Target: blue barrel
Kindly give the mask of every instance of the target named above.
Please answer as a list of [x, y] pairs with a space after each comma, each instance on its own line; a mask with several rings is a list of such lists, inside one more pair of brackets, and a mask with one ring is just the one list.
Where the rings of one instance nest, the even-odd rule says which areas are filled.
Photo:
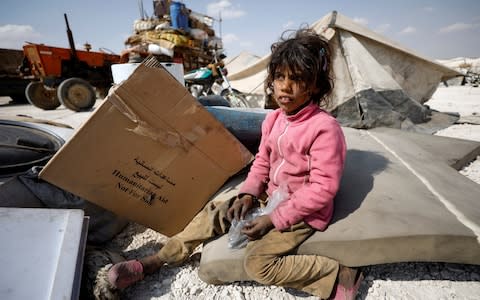
[[171, 26], [175, 29], [179, 29], [188, 30], [188, 14], [187, 9], [183, 3], [177, 2], [171, 2], [170, 7]]
[[258, 108], [236, 108], [221, 106], [205, 106], [206, 109], [218, 120], [224, 125], [226, 129], [232, 133], [249, 151], [254, 154], [257, 152], [261, 137], [261, 125], [266, 116], [266, 114], [273, 110]]

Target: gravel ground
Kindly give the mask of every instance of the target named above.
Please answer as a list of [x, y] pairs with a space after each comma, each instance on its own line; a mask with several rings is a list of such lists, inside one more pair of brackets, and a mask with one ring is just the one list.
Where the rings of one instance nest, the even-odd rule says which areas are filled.
[[[476, 299], [480, 299], [480, 266], [476, 265], [441, 263], [397, 263], [364, 267], [365, 278], [356, 299]], [[152, 275], [146, 277], [144, 281], [125, 290], [121, 295], [121, 299], [279, 299], [290, 299], [305, 300], [317, 298], [299, 291], [272, 286], [264, 286], [251, 282], [243, 282], [220, 286], [209, 285], [201, 281], [197, 274], [201, 249], [199, 249], [188, 262], [180, 267], [172, 267], [164, 268]], [[166, 242], [166, 237], [152, 230], [133, 223], [107, 245], [111, 248], [122, 250], [127, 258], [136, 258], [150, 254], [159, 249]], [[466, 116], [480, 112], [480, 89], [460, 87], [439, 88], [427, 105], [440, 111], [454, 111], [450, 108], [457, 108], [461, 115]], [[462, 124], [455, 124], [435, 134], [439, 135], [480, 141], [480, 125]], [[480, 184], [480, 156], [459, 172], [463, 175]]]

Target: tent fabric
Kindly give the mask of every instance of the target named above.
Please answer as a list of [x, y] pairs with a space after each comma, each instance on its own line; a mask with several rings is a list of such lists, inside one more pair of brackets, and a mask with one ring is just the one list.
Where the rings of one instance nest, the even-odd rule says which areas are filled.
[[225, 67], [229, 70], [237, 70], [244, 69], [244, 68], [256, 63], [261, 57], [258, 56], [250, 53], [246, 51], [242, 51], [241, 53], [236, 56], [232, 58], [227, 57], [224, 61]]
[[[328, 110], [345, 126], [357, 128], [371, 128], [381, 126], [386, 126], [396, 128], [411, 128], [412, 124], [424, 123], [430, 119], [430, 110], [422, 104], [431, 98], [440, 82], [462, 75], [457, 71], [430, 60], [358, 24], [346, 17], [334, 11], [313, 24], [311, 28], [328, 39], [332, 50], [332, 62], [334, 75], [336, 79]], [[234, 72], [230, 72], [229, 79], [233, 87], [247, 94], [260, 95], [265, 98], [263, 82], [266, 77], [266, 68], [271, 55], [267, 55], [255, 63]]]

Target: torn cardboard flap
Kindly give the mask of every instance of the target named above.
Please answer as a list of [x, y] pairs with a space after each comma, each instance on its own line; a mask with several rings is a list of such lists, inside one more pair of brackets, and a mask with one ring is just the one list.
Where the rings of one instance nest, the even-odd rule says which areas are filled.
[[54, 156], [40, 174], [40, 178], [125, 217], [167, 235], [178, 234], [228, 178], [247, 165], [253, 158], [250, 152], [207, 111], [165, 69], [146, 66], [142, 63], [127, 80], [121, 83], [106, 99], [90, 118]]
[[[225, 130], [223, 124], [214, 118], [172, 75], [164, 71], [161, 64], [154, 66], [139, 65], [138, 69], [144, 68], [144, 71], [135, 72], [126, 82], [118, 87], [108, 99], [121, 112], [138, 126], [131, 131], [137, 134], [149, 137], [168, 146], [182, 148], [186, 150], [195, 144], [197, 148], [202, 150], [206, 156], [213, 161], [220, 155], [225, 155], [225, 150], [223, 144], [219, 147], [209, 147], [220, 139], [226, 143], [230, 143], [229, 147], [239, 146], [237, 158], [248, 164], [252, 159], [251, 153], [243, 147], [229, 131]], [[137, 85], [158, 86], [159, 80], [166, 86], [177, 86], [176, 88], [166, 89], [152, 89], [137, 91]], [[162, 105], [155, 103], [164, 97], [181, 99], [175, 102], [167, 101]], [[225, 161], [220, 167], [230, 172], [236, 168], [235, 164], [231, 166]], [[151, 76], [154, 71], [157, 76]], [[149, 103], [150, 99], [154, 101]]]
[[[176, 80], [174, 76], [165, 70], [165, 68], [153, 57], [151, 57], [143, 63], [139, 65], [126, 81], [119, 85], [115, 91], [122, 98], [139, 101], [146, 107], [151, 110], [155, 114], [160, 116], [167, 113], [173, 106], [177, 105], [178, 100], [189, 94], [188, 90]], [[176, 99], [176, 101], [166, 101], [160, 106], [158, 101], [165, 98]], [[193, 96], [190, 95], [194, 101]]]

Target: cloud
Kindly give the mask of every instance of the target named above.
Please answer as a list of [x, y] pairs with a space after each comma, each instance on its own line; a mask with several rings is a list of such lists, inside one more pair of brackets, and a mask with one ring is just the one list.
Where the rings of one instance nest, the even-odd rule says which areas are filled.
[[231, 33], [228, 33], [222, 36], [222, 42], [225, 44], [227, 44], [239, 41], [239, 39], [236, 35]]
[[409, 26], [407, 26], [407, 27], [403, 29], [400, 33], [401, 34], [412, 34], [416, 32], [417, 31], [415, 27]]
[[449, 33], [454, 32], [463, 31], [467, 30], [472, 29], [479, 26], [479, 24], [470, 24], [459, 22], [458, 22], [442, 28], [439, 30], [441, 34], [442, 33]]
[[222, 19], [234, 19], [239, 18], [247, 14], [246, 13], [246, 12], [240, 9], [238, 5], [236, 5], [236, 7], [233, 6], [230, 0], [221, 0], [208, 4], [207, 7], [207, 13], [208, 15], [213, 17], [214, 18], [218, 18], [221, 12], [221, 15]]
[[381, 24], [375, 29], [374, 30], [375, 32], [380, 33], [384, 33], [388, 31], [390, 29], [391, 25], [387, 23], [383, 24]]
[[32, 41], [41, 37], [41, 35], [34, 30], [32, 26], [28, 25], [22, 25], [8, 24], [0, 26], [0, 48], [7, 48], [20, 49], [26, 41]]
[[288, 29], [292, 27], [295, 23], [294, 21], [289, 20], [288, 22], [283, 25], [282, 24], [283, 29]]
[[422, 9], [427, 12], [431, 12], [434, 11], [434, 8], [430, 6], [427, 6]]
[[368, 23], [368, 19], [358, 17], [354, 17], [353, 20], [355, 22], [361, 25], [366, 26]]

